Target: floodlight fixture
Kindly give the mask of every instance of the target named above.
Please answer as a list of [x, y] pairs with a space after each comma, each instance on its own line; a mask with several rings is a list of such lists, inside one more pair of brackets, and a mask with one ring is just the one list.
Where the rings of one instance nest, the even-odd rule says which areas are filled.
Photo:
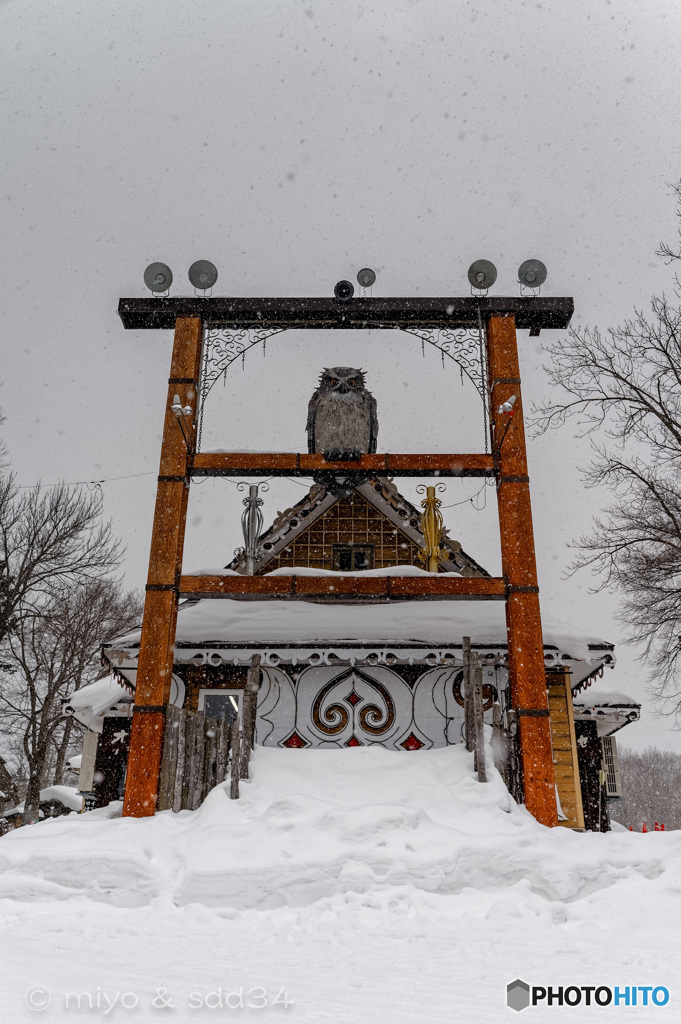
[[176, 393], [173, 398], [173, 402], [171, 406], [171, 410], [178, 418], [182, 416], [191, 416], [193, 412], [191, 405], [183, 406], [179, 397]]
[[218, 272], [215, 266], [210, 261], [204, 260], [197, 260], [190, 267], [188, 273], [189, 280], [195, 289], [199, 289], [205, 291], [212, 288], [215, 284], [218, 278]]
[[482, 291], [488, 290], [495, 282], [497, 278], [497, 270], [493, 263], [484, 259], [480, 259], [473, 262], [469, 268], [467, 276], [472, 288]]
[[547, 268], [542, 262], [536, 259], [528, 259], [522, 263], [518, 269], [518, 277], [519, 283], [523, 286], [534, 289], [538, 289], [545, 281], [547, 277]]
[[147, 266], [144, 272], [144, 281], [147, 287], [154, 293], [162, 293], [168, 291], [172, 285], [173, 277], [171, 269], [165, 264], [161, 262], [154, 262]]
[[517, 399], [515, 395], [512, 395], [508, 400], [500, 405], [498, 409], [498, 414], [505, 414], [512, 415], [514, 410], [514, 406]]
[[372, 287], [376, 280], [376, 274], [371, 268], [362, 268], [357, 275], [357, 281], [362, 288], [368, 288]]
[[334, 286], [334, 294], [337, 300], [344, 302], [351, 300], [354, 294], [354, 285], [349, 281], [345, 280], [341, 280]]

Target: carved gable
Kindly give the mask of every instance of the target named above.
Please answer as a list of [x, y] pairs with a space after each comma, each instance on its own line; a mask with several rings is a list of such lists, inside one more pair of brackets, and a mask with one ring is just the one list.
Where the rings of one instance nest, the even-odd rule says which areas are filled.
[[[348, 572], [399, 565], [414, 565], [424, 567], [418, 556], [425, 544], [421, 527], [421, 511], [400, 494], [392, 481], [377, 477], [359, 484], [339, 497], [317, 482], [294, 507], [278, 513], [272, 525], [259, 537], [254, 574], [263, 575], [281, 567], [305, 567]], [[452, 572], [465, 576], [489, 576], [487, 572], [445, 530], [438, 559], [441, 572]], [[243, 551], [226, 567], [244, 573], [246, 563]]]
[[[259, 571], [268, 572], [280, 567], [305, 566], [318, 569], [346, 569], [381, 568], [396, 565], [423, 565], [418, 558], [420, 547], [404, 533], [362, 495], [355, 490], [336, 502], [314, 522], [295, 537]], [[350, 558], [356, 564], [347, 563]]]

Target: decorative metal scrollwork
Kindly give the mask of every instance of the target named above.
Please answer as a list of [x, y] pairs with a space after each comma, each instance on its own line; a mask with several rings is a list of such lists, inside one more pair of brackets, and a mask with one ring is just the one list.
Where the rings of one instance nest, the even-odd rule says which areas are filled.
[[488, 420], [489, 414], [487, 372], [485, 352], [485, 330], [480, 319], [477, 331], [465, 328], [456, 329], [420, 328], [400, 327], [403, 331], [421, 339], [424, 353], [426, 342], [441, 353], [443, 368], [447, 357], [459, 366], [462, 374], [465, 374], [477, 390], [483, 404], [483, 427], [486, 453], [489, 449]]
[[482, 399], [486, 403], [486, 371], [484, 355], [484, 342], [482, 330], [471, 330], [466, 328], [447, 330], [449, 329], [400, 327], [404, 333], [408, 333], [421, 339], [423, 348], [426, 342], [441, 353], [443, 364], [446, 357], [458, 364], [461, 370], [475, 386]]
[[203, 364], [199, 396], [200, 402], [197, 438], [197, 448], [200, 449], [205, 405], [208, 395], [216, 382], [221, 378], [225, 381], [228, 368], [240, 357], [244, 362], [246, 353], [255, 346], [263, 344], [263, 355], [266, 349], [266, 341], [270, 337], [283, 332], [287, 329], [282, 327], [257, 329], [242, 328], [234, 329], [227, 327], [208, 327], [204, 333]]

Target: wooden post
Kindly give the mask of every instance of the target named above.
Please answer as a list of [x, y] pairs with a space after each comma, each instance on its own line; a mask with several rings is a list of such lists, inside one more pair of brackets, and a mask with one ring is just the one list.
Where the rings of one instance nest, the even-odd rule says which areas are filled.
[[[514, 316], [498, 317], [491, 316], [488, 323], [487, 344], [493, 447], [498, 473], [498, 506], [503, 575], [507, 586], [506, 612], [511, 692], [519, 730], [526, 806], [538, 821], [549, 826], [558, 825], [543, 647], [523, 418], [515, 322]], [[501, 443], [509, 415], [497, 411], [512, 395], [516, 396], [512, 420]]]
[[176, 759], [172, 809], [176, 813], [182, 809], [183, 786], [186, 770], [186, 739], [187, 713], [186, 709], [182, 709], [179, 713], [177, 723]]
[[240, 743], [240, 735], [239, 720], [237, 716], [232, 722], [230, 735], [231, 761], [230, 792], [230, 799], [239, 799], [239, 797]]
[[[201, 356], [202, 324], [200, 317], [177, 318], [167, 398], [140, 649], [123, 816], [148, 816], [156, 812], [165, 720], [171, 682], [178, 596], [189, 488], [191, 460], [179, 421], [171, 409], [175, 394], [179, 396], [182, 405], [190, 405], [196, 414]], [[196, 438], [195, 415], [185, 417], [185, 427], [192, 447]]]
[[464, 700], [464, 728], [466, 751], [473, 751], [475, 747], [472, 690], [470, 637], [464, 636], [462, 640], [462, 651], [463, 677], [462, 692]]
[[230, 724], [228, 724], [227, 719], [224, 717], [219, 720], [218, 729], [218, 739], [216, 761], [216, 785], [223, 783], [226, 777], [228, 764], [229, 750]]
[[475, 742], [475, 760], [474, 767], [478, 774], [478, 782], [487, 782], [484, 740], [484, 721], [482, 687], [482, 667], [478, 653], [471, 655], [471, 687], [473, 699]]
[[253, 654], [247, 675], [247, 681], [243, 696], [242, 713], [242, 729], [240, 779], [249, 779], [249, 764], [250, 756], [254, 743], [254, 739], [256, 719], [257, 697], [260, 685], [260, 670], [261, 654]]

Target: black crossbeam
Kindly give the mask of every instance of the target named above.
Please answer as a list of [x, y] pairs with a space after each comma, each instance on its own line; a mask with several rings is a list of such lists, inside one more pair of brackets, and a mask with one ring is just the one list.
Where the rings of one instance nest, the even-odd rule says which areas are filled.
[[175, 297], [123, 298], [119, 300], [118, 313], [126, 329], [174, 329], [177, 317], [201, 317], [205, 325], [235, 328], [328, 329], [440, 329], [477, 327], [480, 317], [485, 324], [490, 317], [515, 316], [517, 329], [566, 329], [575, 307], [572, 297], [358, 297], [345, 302], [332, 298], [247, 298], [179, 296]]

